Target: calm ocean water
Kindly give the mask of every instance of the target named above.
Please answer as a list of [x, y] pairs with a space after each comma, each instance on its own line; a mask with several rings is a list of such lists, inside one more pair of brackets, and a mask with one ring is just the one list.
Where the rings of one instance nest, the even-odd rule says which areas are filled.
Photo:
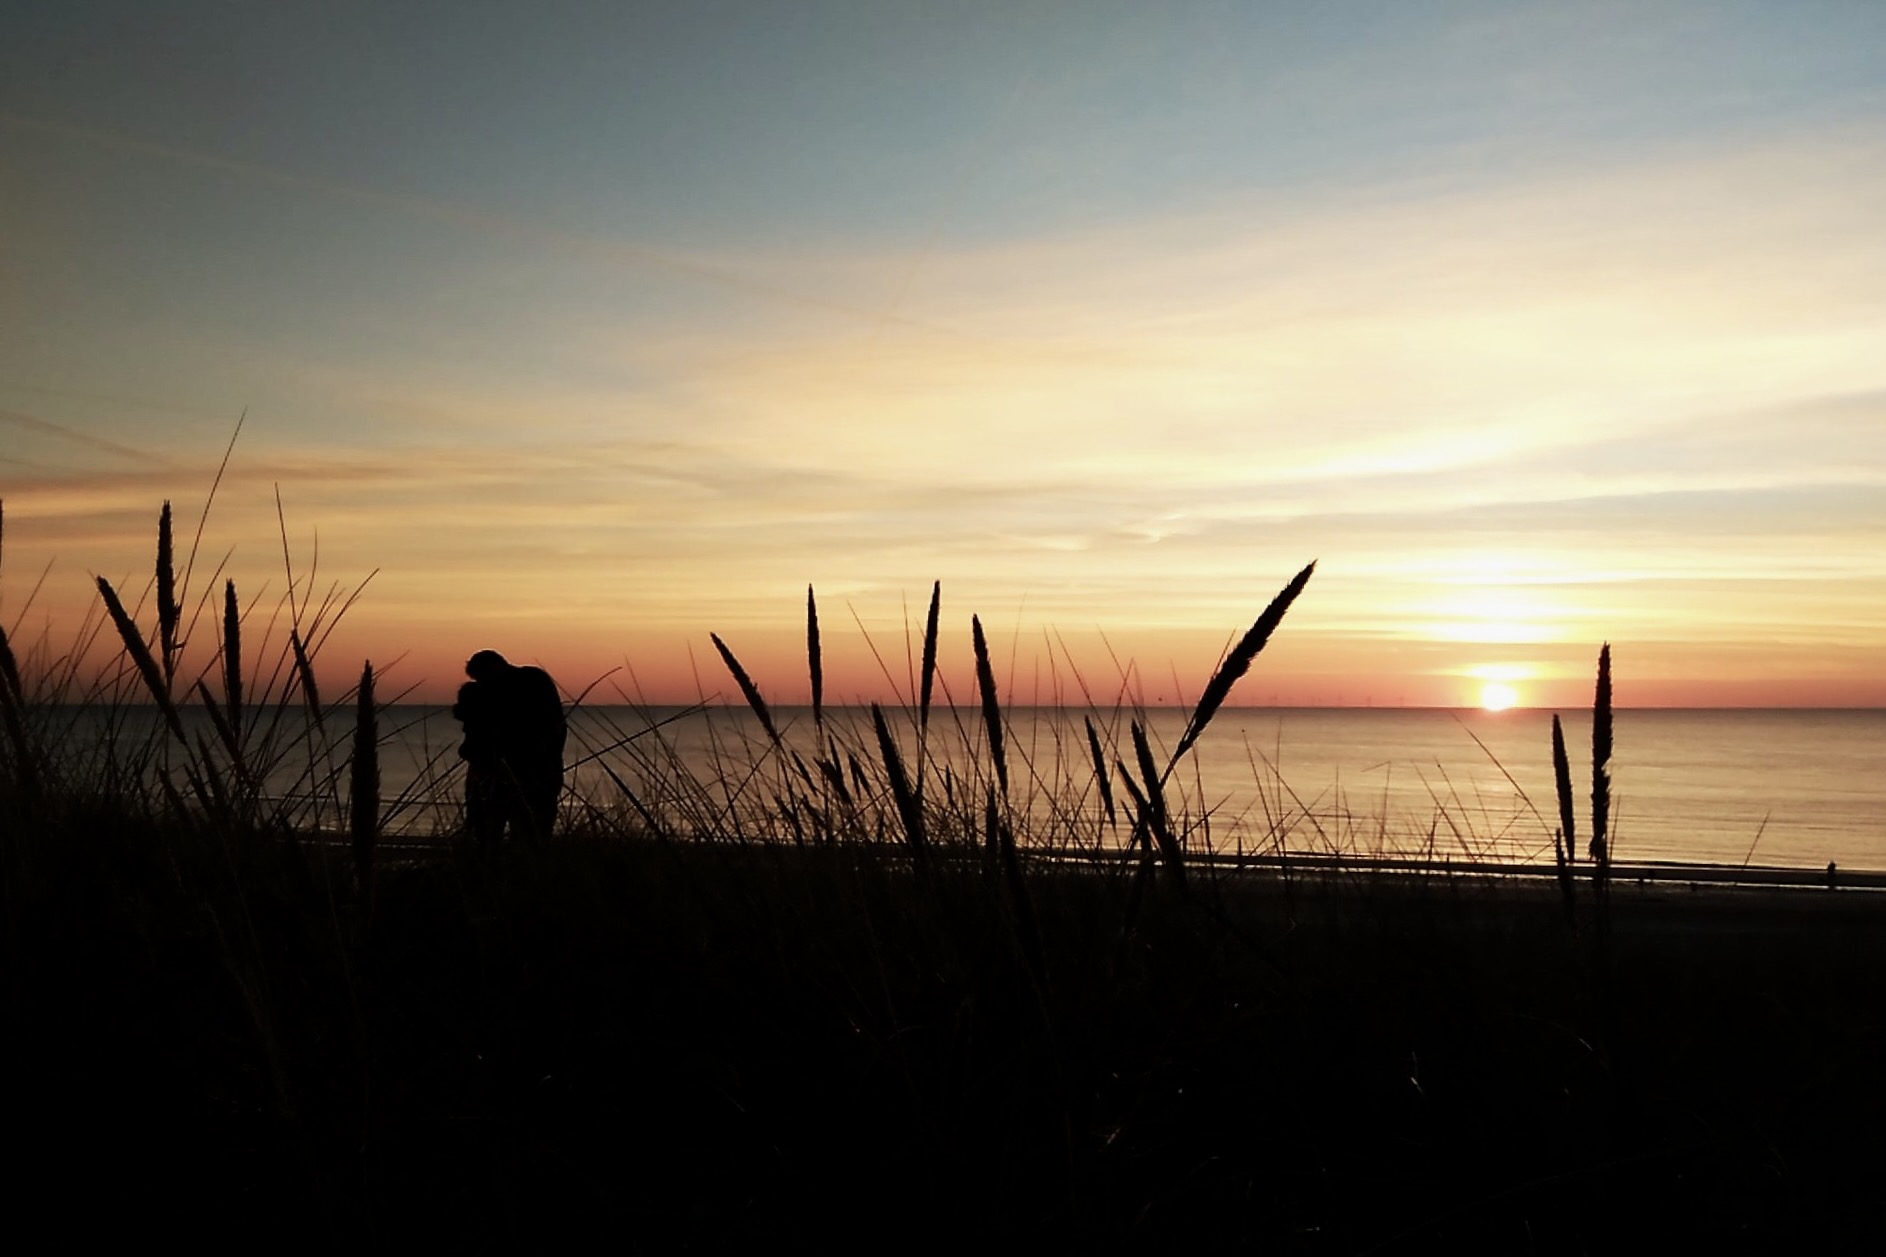
[[[1403, 853], [1550, 859], [1556, 807], [1550, 760], [1550, 713], [1385, 709], [1263, 709], [1222, 710], [1172, 783], [1196, 842], [1220, 850]], [[1614, 853], [1618, 859], [1728, 862], [1820, 868], [1832, 859], [1847, 867], [1886, 868], [1886, 712], [1871, 710], [1642, 710], [1617, 713], [1612, 771]], [[633, 743], [575, 768], [577, 793], [595, 801], [621, 795], [604, 762], [650, 806], [670, 791], [676, 763], [740, 801], [762, 802], [778, 768], [756, 720], [742, 707], [682, 715], [675, 709], [602, 708], [577, 714], [568, 758], [576, 762], [636, 733]], [[1014, 799], [1041, 822], [1097, 825], [1101, 807], [1080, 712], [1021, 708], [1009, 712], [1008, 750]], [[984, 762], [979, 711], [936, 711], [927, 750], [962, 780]], [[406, 709], [392, 719], [408, 772], [448, 748], [435, 765], [451, 768], [456, 727], [442, 710]], [[1581, 848], [1589, 827], [1590, 720], [1587, 714], [1563, 716], [1573, 768]], [[844, 709], [827, 716], [867, 764], [877, 758], [867, 713]], [[1109, 754], [1132, 759], [1126, 713], [1094, 716]], [[1147, 713], [1153, 745], [1171, 748], [1183, 732], [1185, 713], [1161, 708]], [[810, 757], [810, 711], [785, 708], [776, 713], [787, 742]], [[907, 755], [916, 749], [909, 719], [899, 733]], [[397, 788], [390, 755], [387, 785]], [[1079, 817], [1060, 815], [1072, 803]]]
[[[1550, 761], [1550, 712], [1404, 709], [1256, 709], [1222, 710], [1169, 787], [1189, 844], [1221, 851], [1432, 855], [1550, 860], [1556, 809]], [[1821, 868], [1831, 859], [1848, 868], [1886, 869], [1886, 710], [1632, 710], [1617, 713], [1613, 777], [1613, 855], [1624, 861], [1669, 860]], [[598, 707], [575, 712], [567, 759], [572, 763], [570, 807], [622, 808], [624, 786], [648, 809], [687, 822], [783, 827], [771, 803], [785, 768], [748, 710]], [[1007, 713], [1011, 796], [1036, 840], [1109, 842], [1080, 711], [1018, 708]], [[418, 837], [449, 827], [462, 789], [455, 724], [443, 708], [395, 707], [381, 715], [383, 791], [395, 830]], [[946, 766], [965, 801], [977, 800], [988, 774], [979, 711], [934, 711], [928, 743], [934, 802]], [[286, 755], [268, 781], [274, 793], [305, 793], [324, 773], [332, 796], [346, 732], [339, 729], [341, 750], [310, 772], [305, 747]], [[1590, 716], [1567, 714], [1581, 852], [1589, 831]], [[842, 708], [827, 713], [828, 725], [868, 770], [879, 758], [867, 712]], [[1133, 760], [1126, 713], [1094, 713], [1107, 754]], [[811, 760], [810, 710], [786, 708], [775, 712], [788, 746]], [[1183, 732], [1185, 713], [1161, 708], [1145, 714], [1154, 747], [1171, 748]], [[917, 750], [913, 719], [895, 712], [892, 722], [907, 757]]]

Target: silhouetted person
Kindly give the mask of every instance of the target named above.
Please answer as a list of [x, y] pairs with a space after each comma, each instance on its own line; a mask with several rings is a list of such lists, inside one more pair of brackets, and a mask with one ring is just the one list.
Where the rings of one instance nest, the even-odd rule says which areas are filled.
[[465, 728], [460, 753], [467, 766], [466, 806], [468, 827], [482, 849], [494, 850], [508, 829], [513, 841], [548, 837], [553, 826], [562, 785], [564, 745], [568, 731], [560, 698], [552, 678], [540, 667], [514, 667], [496, 651], [485, 650], [474, 654], [465, 666], [470, 680], [460, 687], [452, 714]]

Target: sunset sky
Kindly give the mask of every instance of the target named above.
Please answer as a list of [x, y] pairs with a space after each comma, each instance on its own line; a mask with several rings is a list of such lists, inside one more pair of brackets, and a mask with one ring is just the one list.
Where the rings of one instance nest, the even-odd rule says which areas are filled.
[[[883, 698], [906, 684], [906, 634], [940, 579], [950, 683], [962, 697], [972, 611], [991, 632], [1013, 698], [1189, 698], [1222, 649], [1306, 561], [1318, 572], [1235, 702], [1469, 705], [1496, 682], [1527, 704], [1584, 704], [1599, 642], [1612, 641], [1624, 704], [1886, 704], [1886, 3], [1169, 3], [173, 4], [26, 1], [0, 14], [0, 619], [19, 648], [68, 649], [94, 600], [93, 574], [145, 588], [160, 502], [174, 500], [186, 546], [226, 443], [247, 414], [196, 560], [196, 591], [224, 558], [259, 626], [286, 588], [276, 490], [296, 571], [349, 587], [378, 571], [321, 658], [339, 686], [370, 656], [421, 697], [448, 695], [475, 648], [541, 662], [572, 692], [597, 679], [654, 702], [733, 695], [706, 635], [718, 631], [778, 702], [804, 701], [804, 589], [818, 587], [831, 699]], [[193, 658], [214, 653], [206, 617]]]

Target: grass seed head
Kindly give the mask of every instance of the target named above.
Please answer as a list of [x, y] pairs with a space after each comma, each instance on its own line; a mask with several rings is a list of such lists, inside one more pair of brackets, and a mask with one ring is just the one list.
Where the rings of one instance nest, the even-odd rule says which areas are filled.
[[1000, 789], [1006, 798], [1008, 790], [1008, 779], [1001, 714], [986, 639], [978, 617], [972, 616], [972, 634], [978, 684], [981, 697], [982, 710], [989, 739], [990, 751]]
[[940, 580], [934, 582], [926, 618], [923, 646], [920, 683], [920, 728], [926, 731], [932, 702], [937, 657], [940, 605]]
[[241, 620], [233, 579], [226, 581], [224, 600], [222, 652], [226, 716], [229, 727], [239, 740], [242, 727], [243, 694], [242, 675]]
[[921, 799], [913, 789], [900, 752], [886, 722], [880, 706], [873, 702], [871, 709], [874, 730], [886, 770], [893, 798], [907, 841], [914, 851], [920, 854], [926, 850], [927, 842]]
[[188, 747], [189, 742], [158, 665], [136, 625], [126, 611], [118, 595], [105, 577], [95, 578], [109, 616], [119, 634], [127, 654], [180, 745]]
[[1610, 645], [1605, 642], [1600, 652], [1594, 698], [1592, 744], [1593, 758], [1591, 856], [1603, 869], [1608, 869], [1610, 860], [1608, 821], [1610, 806], [1610, 765], [1613, 749], [1613, 723]]
[[1105, 766], [1105, 760], [1097, 731], [1090, 717], [1083, 717], [1097, 785], [1100, 794], [1108, 826], [1116, 825], [1116, 815], [1110, 778]]
[[1313, 573], [1316, 562], [1310, 562], [1275, 597], [1225, 659], [1207, 683], [1184, 733], [1168, 764], [1167, 774], [1195, 743], [1229, 694], [1236, 681], [1243, 677]]
[[163, 676], [167, 685], [172, 679], [179, 647], [177, 636], [181, 613], [178, 602], [174, 566], [172, 512], [171, 504], [167, 499], [161, 507], [155, 572], [158, 610], [159, 640]]
[[816, 602], [813, 585], [807, 584], [807, 648], [811, 693], [811, 699], [815, 726], [823, 726], [823, 680], [821, 639]]
[[718, 635], [710, 633], [710, 637], [724, 663], [771, 741], [777, 745], [780, 738], [769, 709], [757, 686], [730, 650]]
[[1552, 753], [1557, 797], [1562, 835], [1568, 851], [1575, 851], [1575, 803], [1568, 759], [1560, 718], [1555, 714], [1552, 721]]

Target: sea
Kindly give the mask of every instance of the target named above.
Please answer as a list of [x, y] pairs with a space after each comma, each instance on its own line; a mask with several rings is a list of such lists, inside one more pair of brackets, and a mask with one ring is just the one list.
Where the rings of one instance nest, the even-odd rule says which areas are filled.
[[[1167, 806], [1189, 849], [1226, 855], [1378, 857], [1551, 863], [1560, 817], [1551, 760], [1551, 712], [1386, 708], [1264, 708], [1222, 708], [1166, 781]], [[1869, 709], [1628, 709], [1615, 712], [1607, 810], [1611, 855], [1621, 862], [1886, 871], [1886, 711]], [[698, 833], [787, 838], [807, 819], [780, 805], [794, 796], [831, 802], [815, 765], [821, 748], [836, 747], [840, 773], [862, 814], [897, 821], [869, 709], [774, 708], [775, 741], [748, 707], [597, 707], [572, 710], [565, 817], [655, 818]], [[1186, 730], [1187, 711], [1017, 707], [1003, 712], [1005, 793], [1017, 833], [1040, 847], [1077, 850], [1120, 844], [1130, 831], [1130, 800], [1121, 776], [1138, 762], [1130, 727], [1137, 721], [1160, 770]], [[456, 754], [458, 728], [445, 707], [392, 706], [377, 716], [385, 832], [415, 842], [444, 839], [462, 822], [463, 768]], [[883, 714], [911, 782], [922, 776], [927, 804], [976, 824], [995, 778], [983, 714], [975, 708], [935, 708], [922, 730], [916, 711], [894, 707]], [[340, 824], [352, 716], [332, 715], [319, 733], [281, 713], [264, 793], [305, 802], [298, 814], [317, 824]], [[1573, 849], [1583, 857], [1590, 834], [1593, 771], [1590, 713], [1562, 714], [1575, 797]], [[213, 745], [215, 734], [203, 711], [186, 710], [187, 732]], [[124, 743], [145, 720], [119, 712], [116, 737]], [[1088, 725], [1101, 747], [1109, 789], [1100, 789]]]
[[[1550, 861], [1560, 819], [1551, 758], [1551, 712], [1524, 709], [1229, 708], [1220, 710], [1167, 782], [1168, 805], [1190, 846], [1211, 851]], [[1886, 869], [1886, 710], [1668, 710], [1616, 711], [1609, 771], [1609, 843], [1615, 860]], [[809, 708], [775, 709], [776, 745], [749, 708], [597, 708], [572, 713], [570, 806], [617, 810], [634, 803], [685, 823], [788, 829], [776, 805], [796, 775], [792, 752], [811, 765], [820, 735]], [[1110, 840], [1087, 727], [1091, 721], [1110, 775], [1117, 830], [1129, 801], [1119, 777], [1136, 759], [1129, 727], [1138, 720], [1161, 769], [1184, 733], [1189, 712], [1015, 708], [1004, 713], [1004, 748], [1011, 804], [1029, 823], [1021, 827], [1047, 845]], [[457, 726], [444, 708], [393, 708], [381, 714], [383, 797], [413, 801], [398, 818], [414, 833], [449, 826], [451, 801], [458, 796]], [[934, 804], [941, 779], [949, 798], [976, 810], [991, 779], [986, 728], [980, 709], [934, 709], [922, 738], [914, 711], [890, 710], [885, 719], [913, 776], [920, 745]], [[1561, 716], [1576, 798], [1573, 844], [1582, 855], [1590, 835], [1592, 762], [1590, 713]], [[827, 736], [882, 789], [881, 754], [868, 711], [840, 707], [822, 713]]]

